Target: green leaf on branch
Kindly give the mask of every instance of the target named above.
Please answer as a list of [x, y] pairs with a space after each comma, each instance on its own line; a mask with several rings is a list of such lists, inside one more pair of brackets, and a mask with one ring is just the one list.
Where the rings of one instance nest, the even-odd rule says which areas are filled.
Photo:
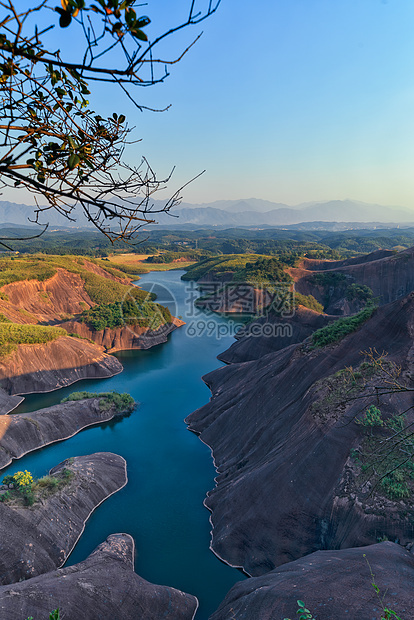
[[148, 41], [147, 35], [142, 31], [133, 29], [134, 30], [130, 30], [131, 35], [132, 35], [140, 40], [144, 41]]
[[67, 165], [70, 170], [72, 170], [78, 166], [80, 162], [80, 158], [77, 154], [73, 153], [73, 155], [72, 153], [68, 159], [67, 164]]

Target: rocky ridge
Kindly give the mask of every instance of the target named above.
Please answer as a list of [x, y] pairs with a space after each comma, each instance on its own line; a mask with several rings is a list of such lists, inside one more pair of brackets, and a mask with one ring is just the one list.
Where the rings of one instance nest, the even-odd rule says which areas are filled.
[[111, 453], [96, 453], [96, 454], [68, 459], [55, 467], [50, 472], [51, 476], [63, 474], [66, 469], [72, 474], [63, 488], [29, 507], [22, 507], [7, 503], [0, 503], [0, 583], [4, 585], [31, 578], [50, 571], [63, 565], [78, 540], [91, 513], [108, 497], [127, 484], [126, 463], [122, 457]]
[[26, 581], [0, 587], [0, 615], [4, 618], [48, 618], [51, 610], [61, 608], [65, 620], [95, 620], [100, 617], [116, 620], [134, 620], [138, 618], [148, 620], [193, 620], [198, 605], [197, 598], [173, 588], [151, 584], [134, 573], [134, 541], [128, 534], [113, 534], [106, 539], [86, 560], [76, 565], [49, 572]]
[[114, 405], [108, 408], [100, 406], [101, 398], [92, 398], [84, 400], [70, 401], [29, 413], [9, 415], [0, 415], [0, 470], [11, 463], [13, 459], [18, 459], [30, 452], [46, 445], [69, 438], [87, 427], [109, 421], [119, 415], [125, 415], [126, 412], [118, 412]]
[[[357, 398], [343, 408], [340, 397], [326, 408], [326, 393], [320, 391], [321, 380], [328, 380], [348, 367], [358, 368], [364, 358], [360, 353], [375, 344], [379, 351], [387, 351], [389, 363], [401, 364], [408, 382], [413, 369], [414, 294], [378, 309], [367, 323], [337, 344], [309, 351], [302, 345], [293, 345], [253, 361], [234, 364], [214, 371], [203, 378], [212, 391], [212, 401], [186, 418], [190, 429], [198, 433], [203, 441], [212, 448], [217, 471], [216, 488], [209, 493], [205, 503], [212, 512], [211, 519], [213, 525], [212, 550], [231, 565], [242, 567], [251, 575], [261, 575], [283, 563], [295, 560], [318, 549], [343, 548], [372, 543], [382, 536], [407, 542], [413, 539], [412, 506], [407, 503], [398, 511], [398, 502], [385, 509], [381, 504], [376, 511], [361, 498], [344, 493], [342, 480], [351, 452], [361, 442], [361, 428], [354, 421], [363, 406]], [[386, 415], [407, 409], [411, 401], [410, 393], [384, 397], [381, 407]], [[373, 401], [368, 398], [364, 402], [369, 404]]]
[[[17, 349], [6, 357], [0, 359], [0, 387], [10, 395], [21, 395], [36, 392], [49, 392], [70, 385], [79, 380], [89, 378], [104, 378], [113, 376], [121, 372], [123, 368], [120, 362], [116, 358], [105, 353], [103, 347], [99, 347], [85, 340], [64, 336], [45, 344], [19, 345]], [[1, 409], [3, 414], [15, 407], [9, 408], [6, 400], [6, 409]]]
[[[368, 546], [338, 551], [318, 551], [288, 564], [279, 567], [259, 577], [255, 577], [238, 583], [232, 588], [210, 620], [270, 620], [297, 617], [297, 599], [305, 601], [306, 606], [318, 620], [327, 620], [347, 618], [366, 620], [376, 619], [382, 616], [380, 600], [382, 596], [386, 606], [396, 612], [398, 616], [407, 620], [412, 617], [413, 603], [414, 555], [400, 546], [390, 542], [385, 542]], [[375, 582], [381, 592], [379, 598], [373, 589], [370, 567], [373, 571]]]

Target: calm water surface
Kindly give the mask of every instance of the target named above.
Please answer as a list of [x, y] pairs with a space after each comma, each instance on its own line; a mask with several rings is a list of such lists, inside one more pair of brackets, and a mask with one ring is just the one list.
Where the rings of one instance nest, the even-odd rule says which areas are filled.
[[233, 342], [234, 320], [200, 314], [194, 318], [185, 316], [191, 309], [193, 294], [188, 292], [189, 284], [180, 280], [183, 271], [146, 273], [139, 283], [144, 289], [158, 291], [160, 303], [168, 304], [172, 311], [186, 320], [187, 325], [173, 332], [166, 343], [145, 351], [129, 351], [116, 354], [125, 368], [121, 374], [109, 379], [81, 381], [70, 387], [47, 394], [29, 396], [15, 412], [26, 412], [54, 404], [75, 390], [128, 392], [140, 403], [138, 409], [128, 418], [83, 431], [67, 441], [50, 446], [24, 457], [8, 468], [9, 473], [26, 468], [37, 476], [45, 475], [49, 469], [66, 458], [101, 451], [110, 451], [122, 455], [128, 463], [128, 483], [126, 487], [103, 503], [90, 518], [83, 534], [67, 564], [74, 564], [83, 560], [111, 533], [126, 532], [134, 537], [137, 550], [135, 571], [148, 581], [175, 587], [197, 596], [200, 603], [197, 620], [206, 620], [215, 609], [233, 584], [244, 577], [240, 572], [224, 564], [209, 550], [210, 536], [209, 511], [202, 505], [206, 492], [213, 487], [215, 473], [209, 448], [187, 429], [182, 419], [209, 400], [210, 392], [201, 379], [202, 375], [220, 366], [216, 356]]

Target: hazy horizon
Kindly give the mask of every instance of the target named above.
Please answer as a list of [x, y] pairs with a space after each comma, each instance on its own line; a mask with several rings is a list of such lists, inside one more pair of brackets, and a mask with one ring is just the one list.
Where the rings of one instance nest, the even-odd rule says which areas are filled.
[[[412, 24], [414, 20], [414, 4], [409, 0], [401, 0], [397, 3], [384, 0], [305, 0], [249, 3], [223, 0], [217, 12], [200, 26], [165, 42], [161, 54], [174, 57], [203, 29], [203, 36], [178, 64], [170, 66], [171, 74], [164, 83], [134, 92], [140, 104], [159, 109], [172, 104], [169, 111], [162, 113], [140, 112], [116, 87], [94, 86], [90, 104], [102, 114], [124, 113], [135, 130], [132, 137], [141, 141], [126, 147], [125, 160], [138, 165], [143, 155], [161, 177], [167, 176], [175, 164], [176, 169], [165, 197], [206, 168], [206, 173], [186, 188], [183, 194], [184, 203], [206, 203], [245, 195], [290, 205], [352, 198], [359, 201], [414, 209], [414, 116], [412, 112], [414, 101]], [[172, 7], [150, 1], [143, 11], [153, 19], [147, 30], [150, 37], [181, 21], [188, 9], [188, 0], [177, 0]], [[23, 191], [5, 190], [0, 198], [19, 203], [28, 202]], [[73, 34], [59, 30], [59, 45], [73, 45]]]

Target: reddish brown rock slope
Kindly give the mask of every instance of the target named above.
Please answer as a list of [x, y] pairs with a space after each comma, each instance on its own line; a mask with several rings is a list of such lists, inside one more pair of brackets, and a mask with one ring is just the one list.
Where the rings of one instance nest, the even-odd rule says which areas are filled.
[[0, 387], [10, 394], [24, 394], [36, 392], [47, 392], [67, 386], [81, 379], [110, 377], [122, 371], [122, 366], [116, 358], [105, 354], [103, 348], [90, 343], [86, 340], [64, 336], [46, 344], [26, 345], [19, 345], [17, 350], [4, 358], [0, 359]]
[[148, 349], [159, 344], [166, 342], [169, 334], [176, 329], [184, 325], [184, 321], [172, 316], [172, 323], [163, 325], [157, 330], [152, 331], [147, 328], [136, 326], [128, 327], [108, 328], [98, 331], [83, 323], [75, 321], [69, 321], [59, 325], [70, 333], [74, 333], [84, 338], [90, 339], [96, 344], [103, 347], [108, 352], [112, 353], [117, 351], [135, 349]]
[[[325, 306], [325, 311], [329, 314], [345, 314], [349, 312], [344, 301], [347, 286], [353, 283], [370, 287], [373, 291], [374, 297], [378, 297], [381, 304], [387, 304], [410, 293], [414, 288], [414, 247], [397, 253], [377, 252], [370, 255], [344, 261], [317, 261], [319, 265], [314, 265], [312, 261], [306, 260], [301, 267], [287, 270], [294, 277], [296, 289], [299, 293], [307, 295], [311, 294]], [[315, 284], [312, 280], [312, 274], [321, 273], [337, 273], [345, 276], [346, 280], [334, 286], [330, 285], [323, 286]]]

